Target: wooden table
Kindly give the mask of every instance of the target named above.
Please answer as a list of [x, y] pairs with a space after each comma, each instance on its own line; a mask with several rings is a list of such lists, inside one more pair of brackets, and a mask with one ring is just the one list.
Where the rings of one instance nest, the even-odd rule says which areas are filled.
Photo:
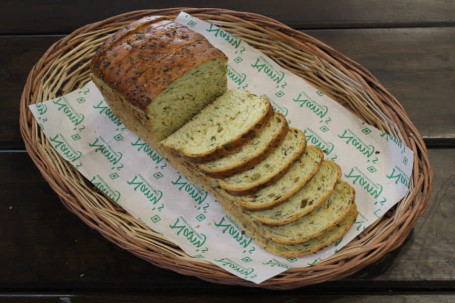
[[428, 211], [420, 218], [411, 235], [401, 248], [353, 276], [342, 280], [290, 291], [270, 291], [212, 284], [152, 266], [107, 241], [66, 210], [39, 173], [25, 151], [18, 127], [19, 101], [26, 77], [33, 65], [51, 44], [80, 26], [131, 10], [180, 6], [196, 6], [188, 1], [169, 0], [165, 1], [3, 1], [0, 5], [0, 128], [0, 190], [2, 197], [0, 216], [0, 302], [144, 302], [152, 300], [163, 302], [197, 301], [247, 302], [260, 300], [264, 302], [388, 302], [455, 302], [455, 110], [455, 2], [439, 0], [399, 1], [390, 0], [376, 1], [348, 0], [330, 1], [218, 1], [198, 0], [197, 7], [220, 7], [263, 14], [320, 39], [365, 66], [398, 98], [425, 139], [435, 173], [434, 188]]

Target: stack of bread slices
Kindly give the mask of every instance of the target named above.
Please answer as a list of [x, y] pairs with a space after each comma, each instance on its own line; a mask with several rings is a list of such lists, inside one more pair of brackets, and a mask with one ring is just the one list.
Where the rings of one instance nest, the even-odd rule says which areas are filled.
[[262, 246], [276, 254], [288, 257], [295, 257], [313, 253], [340, 239], [353, 223], [357, 215], [354, 189], [340, 179], [341, 170], [337, 164], [329, 160], [325, 160], [323, 151], [314, 146], [307, 146], [305, 135], [301, 130], [290, 127], [282, 114], [274, 112], [270, 102], [264, 97], [260, 98], [248, 92], [234, 90], [230, 90], [206, 107], [192, 119], [171, 135], [161, 142], [165, 149], [182, 157], [208, 178], [213, 178], [218, 184], [218, 191], [222, 191], [221, 203], [235, 222], [239, 225]]
[[289, 126], [282, 114], [275, 113], [268, 99], [241, 90], [227, 90], [227, 57], [219, 50], [215, 48], [201, 35], [162, 16], [152, 16], [136, 21], [122, 29], [100, 47], [91, 64], [92, 78], [114, 113], [123, 123], [168, 160], [171, 165], [190, 180], [215, 196], [231, 219], [260, 245], [275, 254], [287, 257], [298, 257], [313, 253], [341, 239], [353, 223], [357, 215], [354, 189], [340, 179], [341, 171], [337, 164], [324, 158], [324, 153], [316, 147], [307, 145], [304, 133], [300, 130]]

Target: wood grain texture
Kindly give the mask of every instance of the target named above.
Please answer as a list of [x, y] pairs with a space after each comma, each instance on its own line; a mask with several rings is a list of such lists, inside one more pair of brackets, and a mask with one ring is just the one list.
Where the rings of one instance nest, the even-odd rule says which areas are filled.
[[[378, 78], [385, 87], [391, 91], [404, 106], [410, 117], [430, 146], [438, 145], [455, 146], [455, 104], [452, 99], [455, 94], [455, 41], [455, 27], [449, 28], [375, 29], [313, 30], [305, 32], [319, 39], [365, 66]], [[0, 111], [0, 120], [4, 123], [0, 124], [0, 148], [5, 149], [24, 148], [18, 129], [18, 104], [26, 78], [33, 65], [51, 44], [63, 36], [12, 36], [10, 37], [0, 37], [0, 105], [4, 110]]]
[[77, 294], [35, 295], [31, 294], [27, 295], [15, 295], [0, 297], [0, 303], [33, 303], [37, 302], [74, 303], [85, 302], [114, 303], [127, 302], [136, 303], [161, 302], [166, 303], [179, 302], [199, 302], [210, 303], [214, 302], [225, 303], [231, 303], [234, 301], [238, 303], [265, 302], [296, 302], [315, 303], [319, 302], [334, 303], [348, 303], [350, 302], [363, 303], [450, 303], [455, 301], [455, 295], [451, 294], [434, 294], [414, 295], [408, 294], [382, 295], [296, 295], [290, 295], [286, 293], [276, 293], [267, 295], [261, 294], [256, 294], [253, 298], [249, 296], [243, 297], [235, 294], [224, 296], [200, 294], [195, 296], [189, 295], [158, 295], [144, 294], [140, 295], [134, 294]]
[[397, 1], [389, 0], [383, 1], [377, 0], [371, 1], [353, 0], [325, 1], [323, 5], [317, 0], [304, 1], [282, 0], [278, 6], [276, 1], [242, 1], [198, 0], [200, 1], [170, 0], [166, 1], [150, 0], [116, 1], [115, 3], [106, 0], [96, 1], [83, 0], [79, 1], [37, 1], [29, 0], [21, 1], [19, 6], [18, 1], [4, 0], [0, 6], [0, 34], [29, 33], [68, 33], [83, 25], [101, 20], [118, 14], [136, 10], [145, 9], [179, 7], [211, 7], [258, 13], [275, 19], [296, 28], [326, 28], [371, 27], [436, 26], [455, 24], [455, 5], [454, 1], [434, 0], [407, 0]]
[[18, 120], [19, 114], [19, 103], [23, 88], [27, 77], [34, 64], [51, 45], [62, 36], [34, 36], [32, 37], [0, 37], [0, 121], [3, 121], [0, 125], [0, 149], [14, 149], [23, 148], [22, 138], [20, 137]]
[[324, 42], [361, 64], [371, 71], [379, 80], [403, 105], [414, 123], [425, 139], [429, 139], [427, 143], [434, 143], [434, 139], [443, 140], [449, 143], [455, 136], [455, 105], [452, 100], [455, 95], [455, 26], [445, 28], [367, 29], [345, 30], [329, 30], [307, 31], [305, 32]]
[[[181, 293], [195, 294], [201, 291], [227, 295], [239, 287], [217, 285], [204, 282], [194, 277], [183, 276], [151, 265], [137, 258], [109, 242], [85, 225], [63, 207], [57, 196], [44, 181], [26, 153], [1, 152], [0, 157], [0, 192], [3, 198], [0, 220], [5, 228], [0, 229], [0, 250], [3, 256], [0, 260], [2, 271], [0, 278], [0, 289], [32, 291], [42, 289], [61, 291], [70, 289], [91, 290], [115, 289], [119, 291], [133, 290], [148, 291], [164, 291], [178, 288]], [[419, 219], [412, 235], [400, 249], [386, 256], [381, 260], [349, 278], [306, 288], [306, 291], [317, 293], [322, 290], [335, 292], [344, 291], [377, 291], [386, 289], [415, 291], [436, 289], [455, 290], [455, 260], [453, 254], [455, 227], [452, 223], [455, 212], [455, 205], [453, 201], [455, 197], [455, 149], [436, 149], [429, 152], [434, 168], [437, 173], [434, 181], [435, 193], [432, 197], [429, 210]], [[261, 290], [242, 288], [242, 293], [246, 295], [255, 294]], [[290, 293], [299, 294], [299, 289]]]

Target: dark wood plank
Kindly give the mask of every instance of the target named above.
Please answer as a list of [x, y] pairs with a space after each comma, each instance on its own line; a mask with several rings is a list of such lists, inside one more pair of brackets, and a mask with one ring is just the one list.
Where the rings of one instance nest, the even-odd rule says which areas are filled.
[[305, 31], [309, 34], [326, 43], [363, 65], [374, 74], [385, 87], [403, 104], [411, 119], [424, 137], [428, 140], [427, 144], [438, 145], [437, 139], [448, 144], [455, 136], [455, 105], [452, 100], [455, 95], [455, 27], [448, 28], [376, 29], [334, 30]]
[[53, 36], [38, 36], [34, 37], [0, 37], [0, 44], [0, 121], [3, 121], [0, 125], [0, 149], [14, 149], [23, 148], [23, 143], [19, 131], [18, 120], [19, 122], [19, 103], [23, 88], [28, 74], [35, 63], [50, 46], [61, 37]]
[[[434, 190], [430, 202], [430, 206], [425, 214], [420, 218], [415, 227], [412, 235], [398, 253], [396, 257], [393, 261], [389, 269], [380, 276], [376, 280], [388, 281], [392, 280], [403, 281], [405, 280], [412, 281], [435, 280], [444, 281], [452, 283], [455, 279], [455, 228], [453, 221], [455, 214], [455, 149], [437, 149], [435, 150], [430, 150], [430, 160], [435, 171], [434, 184]], [[455, 283], [451, 286], [455, 290]]]
[[162, 1], [154, 0], [118, 1], [114, 4], [110, 1], [91, 1], [87, 0], [75, 1], [17, 1], [5, 0], [1, 2], [0, 17], [0, 30], [2, 34], [25, 33], [68, 33], [83, 25], [101, 20], [118, 14], [141, 9], [176, 7], [216, 7], [258, 13], [281, 21], [293, 27], [302, 28], [388, 27], [419, 26], [435, 26], [451, 24], [455, 23], [455, 3], [451, 1], [438, 0], [398, 1], [391, 0], [383, 1], [377, 0], [373, 1], [351, 0], [329, 1], [321, 5], [319, 0], [304, 1], [282, 0], [278, 6], [276, 1], [242, 1], [200, 0], [196, 3], [191, 1], [177, 0]]
[[[398, 99], [404, 106], [413, 121], [430, 146], [440, 145], [455, 146], [455, 105], [452, 100], [455, 95], [455, 43], [455, 27], [447, 28], [373, 29], [311, 30], [307, 33], [323, 41], [354, 59], [370, 70]], [[0, 37], [0, 105], [4, 110], [0, 111], [0, 148], [5, 149], [22, 148], [23, 144], [18, 129], [18, 106], [22, 90], [28, 73], [34, 64], [50, 45], [62, 36], [14, 36], [10, 37]]]
[[0, 216], [1, 227], [0, 234], [0, 267], [3, 271], [0, 275], [0, 289], [10, 288], [29, 289], [51, 288], [55, 289], [68, 288], [85, 288], [126, 286], [132, 288], [141, 288], [146, 289], [147, 285], [157, 288], [164, 286], [169, 287], [176, 280], [189, 287], [204, 284], [199, 280], [154, 267], [110, 243], [96, 232], [83, 224], [78, 218], [65, 209], [63, 205], [41, 176], [25, 152], [20, 153], [0, 153], [0, 191], [3, 201]]
[[[55, 292], [75, 289], [92, 291], [114, 289], [118, 291], [133, 290], [162, 292], [172, 289], [180, 289], [175, 295], [201, 293], [219, 295], [229, 295], [238, 287], [217, 285], [202, 281], [194, 277], [182, 276], [173, 272], [158, 268], [139, 259], [110, 243], [88, 227], [63, 207], [56, 195], [43, 180], [26, 153], [16, 153], [2, 152], [0, 156], [0, 191], [2, 195], [2, 211], [0, 211], [0, 221], [5, 228], [0, 229], [0, 289], [8, 289], [12, 291], [38, 291], [42, 289]], [[434, 149], [429, 152], [436, 174], [434, 181], [434, 192], [429, 210], [419, 219], [412, 235], [400, 249], [386, 256], [380, 261], [349, 278], [289, 292], [291, 294], [318, 294], [322, 290], [329, 292], [378, 292], [390, 289], [395, 291], [444, 290], [455, 290], [455, 259], [453, 254], [455, 227], [453, 220], [455, 213], [455, 149]], [[241, 288], [240, 292], [246, 295], [263, 294], [263, 290]]]
[[109, 294], [99, 294], [95, 295], [91, 294], [83, 295], [43, 295], [39, 294], [21, 295], [15, 295], [0, 297], [0, 303], [53, 302], [60, 303], [97, 302], [101, 303], [106, 302], [110, 303], [125, 302], [135, 303], [156, 302], [170, 303], [175, 302], [200, 302], [209, 303], [213, 302], [226, 303], [231, 303], [234, 301], [240, 303], [263, 302], [301, 302], [312, 303], [325, 302], [348, 303], [352, 302], [361, 303], [401, 303], [405, 302], [420, 303], [449, 303], [455, 301], [455, 294], [434, 294], [414, 295], [410, 294], [374, 295], [322, 295], [318, 296], [300, 295], [290, 295], [284, 292], [269, 295], [263, 295], [259, 294], [252, 297], [248, 296], [244, 297], [235, 294], [223, 296], [201, 294], [196, 296], [163, 295], [125, 294], [121, 295]]

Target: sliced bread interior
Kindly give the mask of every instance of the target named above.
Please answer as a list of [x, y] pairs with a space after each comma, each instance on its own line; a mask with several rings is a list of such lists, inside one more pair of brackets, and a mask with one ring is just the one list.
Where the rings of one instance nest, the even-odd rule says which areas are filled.
[[324, 155], [320, 149], [314, 146], [307, 146], [301, 157], [293, 163], [290, 169], [279, 179], [274, 183], [264, 188], [253, 194], [239, 197], [237, 203], [243, 208], [251, 210], [261, 210], [273, 207], [283, 202], [304, 187], [307, 182], [316, 174], [323, 161]]
[[258, 244], [267, 250], [277, 255], [289, 258], [292, 257], [301, 257], [315, 253], [342, 239], [344, 235], [350, 228], [354, 222], [358, 214], [357, 208], [355, 204], [352, 204], [348, 215], [339, 223], [321, 235], [308, 241], [301, 243], [288, 245], [275, 242], [256, 234], [253, 237]]
[[284, 140], [289, 128], [286, 120], [283, 114], [275, 113], [261, 132], [259, 132], [257, 136], [231, 154], [217, 160], [199, 164], [199, 168], [206, 174], [211, 177], [218, 178], [225, 178], [237, 173], [247, 170], [253, 167], [265, 158], [269, 152], [276, 148]]
[[264, 210], [250, 212], [250, 215], [255, 219], [267, 225], [283, 225], [295, 221], [311, 212], [318, 207], [332, 194], [336, 185], [339, 181], [341, 176], [341, 170], [337, 164], [331, 161], [324, 160], [319, 170], [311, 180], [300, 190], [283, 203], [272, 208]]
[[304, 242], [317, 237], [343, 220], [349, 213], [351, 206], [354, 202], [355, 194], [354, 189], [348, 184], [343, 181], [337, 184], [333, 194], [323, 203], [316, 209], [307, 215], [291, 223], [280, 226], [268, 226], [256, 223], [264, 236], [276, 242], [284, 244], [296, 244]]
[[171, 135], [161, 142], [165, 148], [176, 151], [194, 161], [201, 162], [216, 159], [233, 152], [237, 148], [241, 146], [256, 136], [267, 123], [273, 114], [273, 110], [269, 101], [265, 98], [260, 98], [248, 92], [236, 90], [229, 90], [202, 110], [192, 119]]
[[283, 142], [275, 149], [263, 160], [254, 167], [248, 170], [219, 181], [220, 186], [232, 195], [245, 195], [253, 193], [279, 179], [282, 175], [288, 171], [294, 162], [296, 160], [302, 155], [305, 150], [306, 144], [305, 136], [302, 131], [294, 128], [290, 128]]

